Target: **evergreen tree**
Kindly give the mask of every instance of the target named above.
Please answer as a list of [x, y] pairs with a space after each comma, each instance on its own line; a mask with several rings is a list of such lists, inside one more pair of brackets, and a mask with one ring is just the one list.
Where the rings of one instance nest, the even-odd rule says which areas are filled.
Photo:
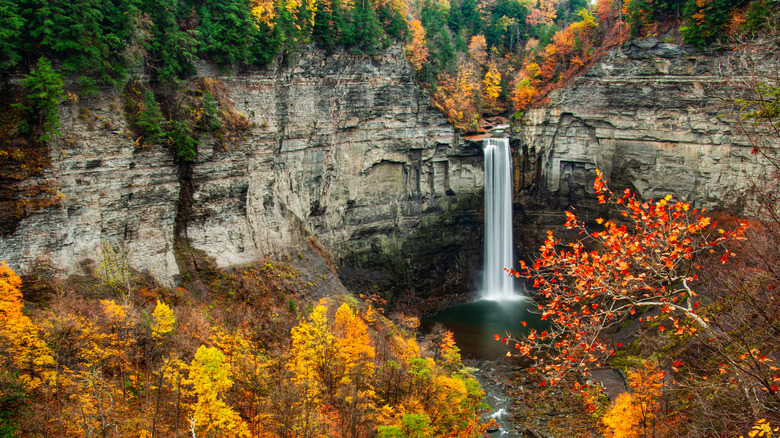
[[494, 47], [503, 49], [505, 51], [513, 51], [514, 47], [520, 40], [520, 25], [525, 23], [528, 11], [526, 7], [515, 1], [511, 0], [497, 0], [493, 5], [490, 17], [490, 22], [485, 28], [485, 35], [488, 47]]
[[402, 16], [399, 10], [394, 8], [390, 4], [385, 4], [379, 7], [378, 14], [387, 35], [397, 41], [406, 41], [409, 35], [409, 29], [406, 22]]
[[39, 141], [49, 141], [52, 135], [60, 135], [58, 129], [61, 125], [59, 120], [58, 107], [64, 93], [63, 88], [63, 83], [60, 73], [52, 67], [50, 62], [46, 58], [40, 57], [36, 65], [24, 79], [23, 84], [28, 90], [27, 100], [29, 105], [21, 105], [27, 116], [20, 124], [20, 132], [25, 133], [36, 131], [41, 133]]
[[197, 45], [196, 36], [198, 31], [194, 29], [183, 29], [179, 24], [179, 14], [183, 14], [187, 10], [179, 11], [181, 4], [174, 0], [162, 0], [158, 1], [146, 0], [144, 4], [144, 10], [150, 14], [153, 23], [152, 28], [152, 38], [147, 44], [147, 49], [150, 53], [150, 64], [154, 66], [156, 77], [159, 81], [167, 83], [174, 83], [185, 76], [194, 72], [193, 62], [196, 57], [195, 52]]
[[143, 137], [143, 142], [149, 144], [159, 143], [165, 134], [163, 130], [166, 121], [161, 112], [159, 104], [155, 100], [153, 92], [147, 89], [144, 95], [143, 103], [134, 119], [134, 124], [141, 130]]
[[32, 37], [24, 42], [24, 52], [30, 56], [39, 56], [41, 49], [46, 55], [56, 57], [62, 61], [62, 68], [66, 73], [83, 75], [80, 82], [91, 89], [95, 82], [94, 77], [106, 84], [115, 84], [124, 77], [124, 66], [118, 53], [123, 49], [130, 32], [129, 17], [131, 6], [127, 1], [121, 0], [110, 1], [90, 0], [80, 0], [69, 2], [54, 0], [25, 0], [21, 3], [26, 23], [23, 33]]
[[198, 27], [200, 40], [200, 54], [220, 65], [246, 65], [254, 62], [251, 46], [261, 43], [255, 21], [250, 12], [250, 6], [248, 0], [211, 0], [200, 8], [200, 22]]
[[372, 0], [356, 0], [355, 7], [353, 13], [353, 21], [355, 41], [354, 47], [366, 54], [372, 55], [376, 54], [385, 47], [384, 34], [382, 25], [377, 16]]
[[300, 28], [296, 22], [296, 16], [288, 5], [289, 0], [274, 0], [275, 9], [278, 15], [276, 16], [274, 30], [276, 33], [276, 40], [278, 44], [279, 50], [283, 56], [288, 57], [298, 49], [298, 44], [301, 40], [303, 36]]
[[252, 55], [253, 63], [260, 65], [264, 65], [270, 63], [280, 51], [279, 35], [276, 29], [269, 27], [266, 23], [260, 22], [255, 22], [255, 25], [257, 33], [257, 40], [250, 48]]
[[189, 162], [195, 161], [197, 157], [197, 141], [194, 135], [193, 130], [189, 123], [186, 121], [172, 121], [170, 124], [169, 141], [173, 147], [176, 154], [182, 161]]
[[421, 21], [427, 32], [428, 40], [427, 40], [429, 52], [431, 54], [433, 63], [438, 64], [438, 68], [442, 70], [446, 70], [452, 67], [451, 65], [455, 58], [455, 55], [450, 36], [446, 26], [448, 15], [447, 11], [439, 8], [438, 4], [431, 2], [431, 0], [425, 0], [421, 13]]
[[450, 8], [447, 25], [456, 35], [459, 35], [461, 30], [465, 23], [465, 19], [461, 10], [461, 6], [459, 0], [452, 0], [450, 4]]
[[463, 0], [460, 6], [462, 17], [463, 15], [464, 25], [471, 30], [472, 35], [481, 34], [483, 31], [484, 23], [477, 6], [476, 0]]
[[20, 50], [21, 30], [24, 23], [23, 19], [19, 14], [18, 2], [11, 0], [0, 0], [0, 70], [13, 68], [21, 59]]
[[205, 91], [203, 97], [204, 113], [202, 119], [203, 119], [205, 128], [210, 131], [218, 131], [221, 127], [221, 121], [219, 117], [219, 104], [209, 91]]
[[343, 21], [340, 2], [337, 0], [328, 5], [325, 1], [318, 1], [316, 5], [315, 18], [314, 24], [312, 30], [312, 41], [329, 53], [331, 53], [336, 46], [341, 40], [339, 23], [343, 26]]

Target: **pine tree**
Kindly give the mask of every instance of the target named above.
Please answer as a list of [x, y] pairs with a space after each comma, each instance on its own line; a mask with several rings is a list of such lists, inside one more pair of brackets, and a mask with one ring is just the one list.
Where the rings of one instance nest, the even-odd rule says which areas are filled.
[[384, 29], [387, 36], [399, 42], [406, 41], [409, 34], [409, 29], [406, 21], [401, 14], [400, 10], [389, 4], [381, 4], [378, 9], [378, 15], [380, 20], [383, 24]]
[[151, 57], [150, 64], [154, 66], [157, 79], [162, 82], [171, 84], [189, 74], [194, 72], [195, 51], [197, 46], [197, 31], [193, 29], [182, 29], [179, 24], [179, 14], [187, 11], [179, 11], [180, 3], [174, 0], [165, 0], [157, 1], [147, 0], [144, 4], [144, 10], [148, 11], [152, 20], [152, 38], [146, 45]]
[[250, 6], [248, 0], [218, 0], [205, 3], [200, 9], [201, 20], [199, 24], [200, 53], [209, 59], [222, 66], [231, 65], [246, 65], [254, 62], [251, 46], [260, 43], [258, 29], [250, 12]]
[[124, 77], [124, 64], [119, 54], [124, 48], [131, 31], [129, 23], [132, 7], [128, 2], [119, 0], [115, 2], [95, 0], [79, 0], [72, 2], [65, 2], [53, 0], [23, 0], [23, 14], [26, 19], [24, 34], [33, 37], [24, 41], [24, 51], [29, 55], [39, 56], [41, 50], [47, 55], [62, 60], [62, 70], [68, 73], [81, 75], [79, 82], [87, 92], [95, 92], [94, 86], [98, 81], [108, 84], [115, 84]]
[[159, 104], [155, 100], [153, 92], [148, 88], [144, 94], [143, 102], [138, 112], [134, 118], [134, 123], [141, 131], [143, 135], [142, 142], [148, 144], [155, 144], [160, 142], [164, 136], [164, 128], [166, 121], [161, 112]]
[[382, 26], [377, 16], [372, 0], [357, 0], [353, 12], [353, 23], [354, 47], [366, 54], [372, 55], [376, 54], [385, 47], [384, 34]]
[[40, 134], [39, 141], [48, 141], [55, 135], [61, 135], [58, 129], [61, 125], [59, 119], [58, 108], [63, 95], [63, 83], [60, 73], [52, 67], [50, 62], [46, 58], [42, 57], [37, 60], [36, 65], [24, 79], [22, 83], [28, 91], [27, 97], [28, 105], [20, 105], [27, 114], [27, 119], [21, 123], [20, 131], [25, 132], [35, 131]]
[[21, 59], [20, 50], [21, 29], [24, 23], [23, 19], [19, 14], [18, 2], [11, 0], [0, 0], [0, 70], [10, 69], [16, 66]]
[[329, 53], [333, 53], [332, 52], [340, 40], [340, 29], [338, 24], [343, 25], [343, 20], [341, 19], [340, 2], [336, 1], [332, 2], [325, 0], [316, 1], [316, 7], [314, 24], [312, 30], [312, 41]]

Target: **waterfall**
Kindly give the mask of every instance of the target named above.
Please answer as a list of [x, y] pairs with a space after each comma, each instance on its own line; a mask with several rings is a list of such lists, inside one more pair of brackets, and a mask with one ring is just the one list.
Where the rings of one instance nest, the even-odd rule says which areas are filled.
[[508, 138], [490, 138], [485, 141], [484, 153], [485, 199], [485, 236], [484, 251], [485, 261], [482, 291], [482, 299], [501, 300], [517, 298], [514, 292], [513, 282], [517, 281], [507, 275], [504, 269], [513, 267], [512, 210], [512, 164]]

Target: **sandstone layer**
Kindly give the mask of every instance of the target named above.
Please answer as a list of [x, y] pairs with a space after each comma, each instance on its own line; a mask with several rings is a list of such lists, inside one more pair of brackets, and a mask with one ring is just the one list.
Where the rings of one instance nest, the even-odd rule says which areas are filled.
[[[13, 230], [0, 237], [0, 255], [16, 269], [27, 271], [49, 267], [64, 275], [84, 273], [99, 268], [107, 245], [123, 249], [131, 267], [171, 287], [180, 275], [174, 252], [177, 215], [190, 246], [203, 251], [223, 267], [255, 260], [265, 256], [294, 257], [302, 243], [313, 236], [346, 267], [361, 268], [388, 257], [400, 263], [425, 251], [404, 244], [422, 222], [464, 221], [469, 232], [459, 234], [456, 245], [428, 256], [428, 263], [439, 257], [474, 265], [479, 245], [471, 230], [478, 225], [477, 209], [469, 207], [482, 188], [482, 157], [480, 149], [462, 142], [451, 127], [421, 93], [400, 47], [395, 47], [374, 58], [306, 52], [291, 66], [226, 76], [202, 66], [200, 75], [218, 77], [231, 93], [235, 108], [247, 115], [252, 125], [242, 138], [223, 147], [205, 138], [199, 143], [197, 160], [183, 174], [171, 151], [162, 146], [140, 150], [127, 135], [128, 127], [117, 92], [62, 107], [61, 116], [66, 136], [49, 150], [51, 163], [40, 176], [24, 180], [24, 185], [53, 184], [58, 189], [57, 202], [20, 220]], [[179, 200], [183, 186], [190, 199], [185, 213]], [[429, 247], [436, 236], [427, 236]]]
[[[570, 206], [592, 207], [592, 184], [596, 167], [601, 169], [617, 189], [630, 188], [644, 198], [658, 199], [668, 194], [685, 199], [699, 207], [717, 208], [750, 214], [752, 190], [767, 181], [767, 163], [760, 154], [752, 154], [755, 139], [766, 140], [748, 123], [739, 123], [732, 97], [739, 95], [739, 87], [745, 84], [741, 76], [749, 71], [740, 69], [733, 52], [705, 52], [678, 43], [649, 38], [629, 43], [611, 52], [568, 86], [555, 92], [547, 105], [526, 112], [523, 126], [516, 127], [515, 145], [523, 151], [524, 161], [518, 164], [516, 179], [520, 188], [517, 200], [529, 210], [561, 210]], [[768, 67], [772, 64], [763, 59], [753, 65]]]

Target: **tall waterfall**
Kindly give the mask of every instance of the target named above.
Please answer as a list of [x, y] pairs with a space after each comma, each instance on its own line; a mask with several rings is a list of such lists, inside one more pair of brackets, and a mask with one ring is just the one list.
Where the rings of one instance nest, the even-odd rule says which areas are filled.
[[484, 252], [485, 258], [484, 275], [482, 289], [482, 297], [486, 299], [499, 300], [516, 298], [513, 285], [514, 279], [509, 277], [504, 269], [513, 267], [512, 210], [512, 164], [508, 138], [491, 138], [486, 140], [484, 144], [485, 208], [485, 237]]

